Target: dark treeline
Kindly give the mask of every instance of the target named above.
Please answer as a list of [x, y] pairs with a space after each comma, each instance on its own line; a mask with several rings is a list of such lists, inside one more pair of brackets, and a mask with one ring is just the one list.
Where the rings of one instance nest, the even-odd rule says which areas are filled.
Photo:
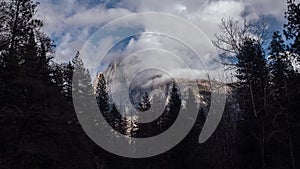
[[[201, 105], [196, 122], [187, 137], [171, 150], [158, 156], [144, 159], [132, 159], [116, 156], [104, 150], [95, 144], [84, 132], [77, 119], [72, 100], [72, 90], [79, 90], [95, 98], [103, 115], [110, 126], [121, 133], [133, 137], [147, 137], [159, 134], [169, 128], [176, 118], [183, 100], [180, 96], [179, 88], [175, 82], [171, 83], [169, 93], [170, 98], [167, 103], [162, 116], [148, 124], [140, 124], [122, 116], [118, 111], [115, 105], [111, 103], [104, 74], [100, 74], [94, 91], [88, 70], [84, 66], [79, 53], [68, 63], [55, 63], [53, 59], [55, 55], [55, 44], [46, 34], [42, 32], [43, 22], [35, 17], [37, 4], [29, 0], [0, 1], [0, 148], [0, 168], [7, 169], [51, 169], [131, 169], [135, 168], [160, 169], [180, 169], [184, 168], [195, 169], [296, 169], [300, 167], [300, 75], [295, 65], [300, 62], [300, 5], [293, 0], [287, 0], [286, 23], [283, 30], [274, 32], [268, 48], [263, 50], [264, 29], [260, 29], [259, 24], [255, 25], [246, 22], [241, 28], [232, 19], [222, 20], [220, 27], [221, 32], [214, 44], [224, 52], [220, 57], [225, 65], [235, 70], [237, 80], [228, 85], [231, 89], [229, 93], [222, 120], [217, 129], [210, 139], [202, 144], [198, 144], [198, 138], [210, 105]], [[155, 94], [150, 100], [149, 94], [145, 92], [140, 103], [136, 106], [139, 111], [155, 110], [149, 108], [153, 105], [163, 104]], [[197, 108], [195, 95], [191, 89], [187, 93], [186, 105], [182, 110], [189, 111]], [[211, 93], [199, 84], [199, 93], [203, 101], [209, 103]], [[84, 85], [72, 86], [72, 78], [74, 68]]]

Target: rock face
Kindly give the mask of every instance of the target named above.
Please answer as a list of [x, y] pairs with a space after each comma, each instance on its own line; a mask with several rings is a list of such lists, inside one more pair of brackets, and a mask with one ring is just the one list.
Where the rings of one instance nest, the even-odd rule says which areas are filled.
[[[182, 108], [186, 108], [186, 102], [188, 98], [188, 90], [192, 89], [196, 102], [206, 117], [210, 108], [211, 94], [213, 92], [225, 93], [227, 97], [225, 111], [223, 117], [228, 116], [229, 120], [228, 123], [232, 123], [233, 128], [235, 128], [236, 123], [240, 120], [241, 112], [238, 104], [234, 97], [233, 98], [234, 93], [232, 93], [234, 86], [234, 84], [225, 84], [225, 85], [220, 82], [215, 81], [211, 81], [204, 79], [199, 79], [195, 82], [183, 79], [180, 79], [176, 81], [179, 86], [180, 95], [182, 103]], [[145, 93], [148, 93], [151, 104], [154, 96], [158, 96], [161, 98], [165, 98], [165, 102], [168, 102], [171, 86], [173, 79], [166, 79], [162, 80], [163, 74], [159, 74], [162, 72], [148, 71], [141, 75], [137, 75], [133, 78], [128, 87], [130, 103], [136, 110]], [[103, 73], [105, 76], [107, 81], [109, 93], [117, 92], [112, 90], [111, 86], [113, 82], [111, 78], [115, 72], [116, 64], [112, 64], [107, 67]], [[129, 115], [132, 111], [128, 108], [125, 114]], [[112, 98], [110, 98], [110, 103], [112, 106], [114, 102]], [[134, 117], [134, 119], [138, 119], [138, 117]]]

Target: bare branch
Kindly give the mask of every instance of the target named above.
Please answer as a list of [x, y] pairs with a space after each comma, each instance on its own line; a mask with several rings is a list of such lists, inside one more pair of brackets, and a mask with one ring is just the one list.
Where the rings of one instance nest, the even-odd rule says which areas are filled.
[[216, 40], [211, 41], [215, 47], [224, 52], [224, 54], [220, 55], [221, 60], [224, 65], [228, 65], [235, 66], [235, 64], [226, 62], [229, 58], [234, 59], [241, 51], [241, 47], [246, 39], [255, 39], [261, 43], [263, 43], [263, 39], [265, 39], [267, 35], [267, 27], [266, 22], [262, 21], [259, 21], [251, 22], [245, 17], [243, 18], [243, 22], [241, 23], [234, 19], [230, 17], [227, 19], [222, 19], [220, 24], [219, 25], [220, 32], [216, 34], [215, 35]]

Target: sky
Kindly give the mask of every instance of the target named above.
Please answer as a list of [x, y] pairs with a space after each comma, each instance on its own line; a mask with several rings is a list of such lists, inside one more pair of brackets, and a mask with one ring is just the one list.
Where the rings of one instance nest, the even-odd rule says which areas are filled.
[[[59, 63], [70, 61], [75, 55], [80, 50], [84, 64], [89, 69], [92, 79], [96, 77], [100, 67], [106, 68], [111, 61], [116, 59], [128, 57], [127, 61], [134, 60], [135, 64], [131, 62], [124, 66], [122, 73], [126, 72], [130, 73], [135, 72], [142, 71], [148, 67], [151, 68], [150, 63], [168, 72], [171, 72], [173, 76], [180, 78], [191, 77], [201, 79], [208, 76], [207, 72], [211, 78], [221, 81], [225, 81], [232, 80], [232, 76], [228, 74], [234, 74], [234, 70], [226, 73], [218, 62], [218, 56], [212, 47], [211, 41], [215, 39], [215, 35], [219, 32], [219, 24], [222, 19], [226, 19], [230, 17], [237, 21], [242, 22], [242, 17], [247, 15], [248, 20], [263, 20], [268, 24], [268, 28], [271, 37], [273, 31], [281, 31], [285, 22], [284, 13], [287, 9], [285, 0], [169, 0], [37, 0], [41, 3], [38, 7], [37, 17], [44, 21], [44, 26], [43, 30], [53, 39], [56, 45], [56, 56], [54, 60]], [[143, 18], [137, 17], [125, 17], [146, 12], [156, 12], [174, 16], [170, 18], [162, 16], [147, 17]], [[159, 57], [147, 57], [147, 59], [137, 59], [136, 55], [159, 55]], [[143, 34], [143, 32], [163, 32], [171, 36], [165, 36], [153, 34]], [[163, 28], [165, 23], [171, 24], [169, 27]], [[170, 75], [161, 76], [162, 80]], [[163, 68], [161, 63], [167, 63], [171, 64], [165, 64]], [[103, 52], [107, 54], [102, 57]], [[183, 60], [182, 64], [177, 64], [181, 61]], [[169, 52], [173, 53], [172, 58], [171, 56]], [[126, 33], [128, 36], [122, 37]], [[131, 34], [137, 34], [133, 36], [129, 36]], [[155, 50], [146, 50], [155, 48]]]
[[81, 49], [90, 36], [103, 26], [117, 18], [131, 14], [145, 12], [162, 12], [178, 16], [186, 19], [200, 28], [206, 34], [209, 39], [214, 39], [214, 34], [218, 32], [218, 24], [222, 18], [232, 17], [239, 20], [243, 13], [247, 12], [251, 18], [255, 19], [266, 18], [271, 30], [280, 30], [284, 22], [284, 11], [286, 11], [286, 2], [282, 0], [209, 0], [141, 0], [38, 0], [40, 3], [37, 14], [39, 18], [43, 19], [45, 25], [44, 30], [55, 42], [57, 46], [56, 51], [56, 56], [55, 60], [59, 62], [66, 62], [76, 55], [76, 51]]

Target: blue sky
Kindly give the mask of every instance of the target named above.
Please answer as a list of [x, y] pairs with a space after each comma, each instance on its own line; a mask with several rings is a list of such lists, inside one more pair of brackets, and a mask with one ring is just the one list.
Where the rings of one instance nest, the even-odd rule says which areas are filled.
[[56, 61], [61, 62], [69, 61], [75, 55], [76, 51], [80, 50], [90, 36], [104, 25], [120, 17], [135, 13], [146, 12], [163, 12], [178, 16], [188, 20], [200, 28], [210, 39], [214, 39], [214, 34], [218, 32], [218, 24], [222, 18], [232, 17], [239, 21], [242, 15], [246, 10], [251, 19], [259, 19], [264, 18], [269, 24], [269, 30], [281, 30], [285, 21], [284, 16], [284, 12], [286, 8], [285, 0], [253, 0], [249, 1], [245, 0], [166, 0], [163, 1], [159, 0], [37, 0], [41, 3], [38, 8], [38, 16], [45, 21], [45, 25], [44, 30], [55, 42], [57, 46], [56, 53]]

